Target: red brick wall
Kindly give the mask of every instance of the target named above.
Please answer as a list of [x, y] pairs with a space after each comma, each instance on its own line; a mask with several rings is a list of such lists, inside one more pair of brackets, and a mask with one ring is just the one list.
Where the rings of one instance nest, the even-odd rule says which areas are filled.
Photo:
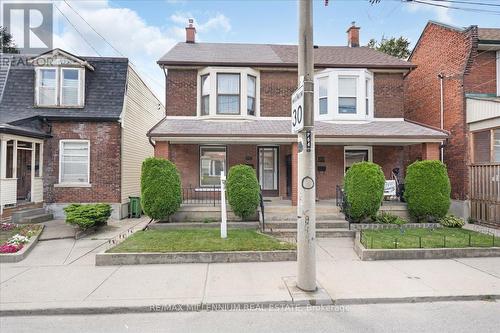
[[196, 116], [197, 94], [197, 70], [185, 70], [169, 69], [167, 77], [167, 89], [166, 112], [168, 116]]
[[[438, 73], [443, 73], [446, 77], [444, 81], [444, 128], [451, 132], [451, 137], [444, 151], [445, 164], [447, 164], [452, 186], [452, 198], [459, 199], [465, 199], [467, 195], [468, 181], [468, 141], [465, 120], [465, 107], [462, 75], [465, 73], [473, 44], [473, 30], [462, 32], [447, 28], [431, 23], [424, 31], [410, 61], [418, 66], [408, 74], [405, 80], [405, 117], [416, 121], [436, 127], [440, 127], [440, 82], [438, 78]], [[411, 148], [413, 152], [420, 150]]]
[[260, 96], [261, 116], [277, 116], [286, 117], [290, 116], [290, 110], [291, 106], [290, 102], [292, 93], [297, 89], [297, 72], [292, 72], [261, 71], [260, 76]]
[[154, 152], [154, 156], [160, 158], [162, 158], [170, 160], [170, 145], [168, 141], [157, 141], [155, 145]]
[[375, 106], [374, 113], [375, 117], [380, 118], [404, 118], [404, 78], [402, 73], [375, 73], [374, 78], [374, 102]]
[[496, 94], [496, 51], [491, 51], [487, 52], [483, 50], [477, 50], [478, 54], [474, 59], [472, 66], [469, 73], [465, 75], [464, 80], [465, 93]]
[[[336, 185], [342, 185], [343, 178], [344, 158], [344, 146], [322, 145], [316, 145], [316, 166], [322, 166], [326, 167], [325, 172], [320, 172], [316, 169], [317, 192], [316, 194], [317, 198], [322, 199], [332, 198], [335, 197]], [[324, 158], [324, 162], [318, 162], [318, 158]]]
[[199, 186], [199, 146], [195, 144], [170, 144], [170, 159], [177, 167], [180, 173], [181, 177], [182, 187], [191, 187], [195, 188]]
[[[44, 198], [46, 203], [91, 202], [98, 202], [119, 203], [121, 199], [120, 189], [121, 185], [121, 131], [120, 124], [116, 122], [52, 122], [52, 138], [46, 140], [44, 146], [44, 167], [43, 171], [44, 183]], [[81, 139], [90, 140], [90, 179], [91, 187], [87, 188], [77, 187], [54, 187], [59, 181], [59, 142], [63, 139]]]
[[381, 166], [384, 173], [386, 179], [392, 179], [392, 169], [396, 168], [400, 168], [400, 176], [404, 178], [405, 172], [404, 168], [406, 152], [403, 146], [373, 146], [373, 162]]

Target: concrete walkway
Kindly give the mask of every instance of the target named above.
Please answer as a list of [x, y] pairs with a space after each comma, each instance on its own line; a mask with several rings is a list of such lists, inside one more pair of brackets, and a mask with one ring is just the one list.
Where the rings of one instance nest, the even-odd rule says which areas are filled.
[[[168, 306], [173, 304], [204, 305], [219, 303], [272, 303], [299, 304], [305, 297], [290, 288], [290, 282], [295, 280], [296, 262], [204, 264], [150, 265], [95, 267], [94, 262], [95, 253], [106, 250], [109, 240], [127, 231], [130, 227], [141, 228], [148, 220], [126, 220], [118, 222], [114, 229], [76, 241], [68, 239], [40, 242], [26, 260], [17, 263], [0, 265], [0, 312], [4, 314], [21, 314], [27, 311], [55, 313], [88, 313], [144, 311], [152, 306]], [[448, 260], [425, 260], [361, 262], [352, 249], [352, 239], [338, 238], [334, 239], [319, 239], [317, 248], [318, 272], [318, 282], [323, 291], [315, 295], [322, 301], [332, 299], [338, 303], [363, 303], [480, 298], [487, 296], [500, 297], [500, 258], [483, 258]]]

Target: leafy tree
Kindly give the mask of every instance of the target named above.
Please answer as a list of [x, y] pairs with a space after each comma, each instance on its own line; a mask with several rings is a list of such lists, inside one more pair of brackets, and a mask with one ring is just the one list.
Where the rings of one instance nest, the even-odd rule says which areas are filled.
[[406, 38], [402, 36], [398, 38], [392, 37], [388, 39], [383, 36], [380, 42], [372, 38], [367, 45], [369, 47], [398, 58], [403, 59], [407, 59], [410, 54], [409, 47], [410, 43]]
[[19, 53], [19, 52], [16, 47], [12, 36], [7, 30], [5, 27], [0, 26], [0, 40], [1, 52], [6, 53]]

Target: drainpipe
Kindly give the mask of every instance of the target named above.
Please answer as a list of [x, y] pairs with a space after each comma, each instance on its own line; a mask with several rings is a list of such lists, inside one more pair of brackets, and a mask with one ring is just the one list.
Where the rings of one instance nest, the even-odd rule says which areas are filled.
[[[444, 131], [444, 90], [443, 83], [444, 77], [443, 73], [438, 73], [438, 77], [440, 81], [440, 129]], [[441, 144], [440, 147], [441, 157], [440, 155], [441, 162], [445, 163], [444, 162], [444, 144]]]

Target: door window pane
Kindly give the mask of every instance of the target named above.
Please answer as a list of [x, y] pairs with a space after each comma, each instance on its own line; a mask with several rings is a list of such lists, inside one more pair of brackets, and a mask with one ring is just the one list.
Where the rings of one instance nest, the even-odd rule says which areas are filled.
[[43, 69], [38, 73], [40, 73], [39, 86], [39, 105], [57, 105], [56, 98], [56, 69]]
[[369, 153], [367, 149], [362, 149], [364, 150], [345, 150], [345, 172], [355, 163], [366, 161], [368, 161], [369, 157]]
[[277, 190], [278, 183], [277, 174], [277, 148], [259, 148], [259, 154], [260, 176], [260, 180], [261, 186], [263, 190]]
[[69, 106], [79, 105], [78, 95], [79, 93], [79, 69], [62, 69], [62, 105], [71, 105]]
[[40, 171], [41, 153], [40, 148], [41, 150], [41, 144], [39, 143], [35, 143], [35, 177], [40, 177], [41, 175]]
[[88, 173], [89, 169], [89, 142], [82, 142], [64, 141], [61, 146], [61, 183], [89, 183], [89, 177]]
[[200, 186], [220, 186], [220, 178], [221, 172], [225, 170], [226, 151], [225, 147], [200, 147]]
[[239, 74], [217, 74], [217, 113], [222, 114], [240, 114], [240, 78]]

